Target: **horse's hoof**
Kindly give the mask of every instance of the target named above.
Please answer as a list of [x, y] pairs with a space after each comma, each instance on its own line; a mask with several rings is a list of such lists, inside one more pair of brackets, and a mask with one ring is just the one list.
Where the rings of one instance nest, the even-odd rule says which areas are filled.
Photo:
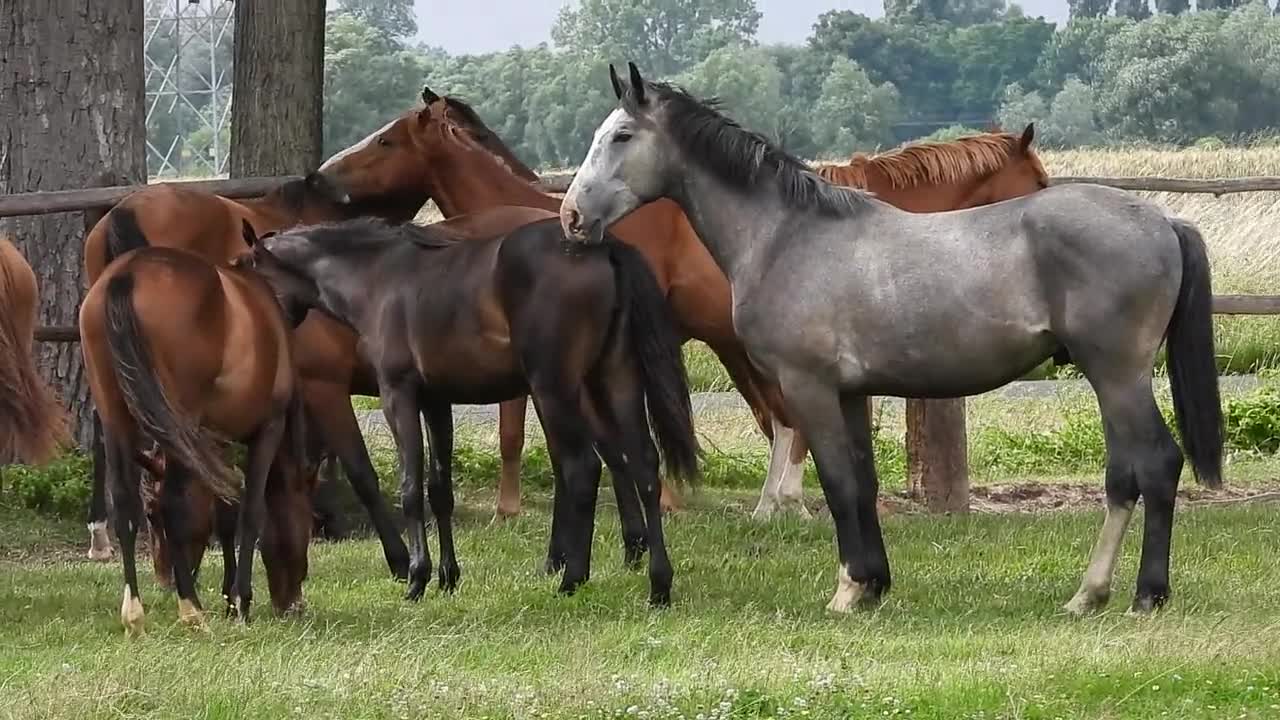
[[454, 593], [460, 581], [461, 575], [460, 566], [454, 565], [451, 567], [442, 565], [438, 576], [438, 582], [440, 590], [448, 594]]
[[140, 599], [132, 595], [128, 587], [126, 585], [121, 611], [121, 620], [128, 637], [141, 637], [145, 635], [144, 623], [145, 615]]
[[1162, 608], [1167, 600], [1167, 596], [1139, 595], [1134, 600], [1128, 611], [1126, 611], [1126, 616], [1137, 618], [1146, 618], [1150, 617]]
[[91, 561], [102, 562], [111, 560], [115, 554], [107, 533], [105, 523], [98, 523], [90, 523], [88, 527], [90, 534], [90, 545], [86, 555]]
[[415, 602], [419, 601], [424, 595], [426, 586], [428, 581], [424, 579], [422, 580], [415, 580], [410, 583], [405, 595], [404, 599], [408, 601]]
[[209, 631], [203, 612], [196, 604], [188, 600], [183, 599], [179, 599], [178, 604], [178, 619], [181, 624], [196, 630], [207, 632]]
[[1109, 601], [1110, 592], [1091, 592], [1082, 588], [1063, 606], [1063, 610], [1068, 614], [1075, 617], [1082, 617], [1102, 609]]
[[499, 506], [495, 508], [495, 512], [489, 523], [490, 526], [501, 525], [520, 516], [522, 512], [520, 506], [510, 507]]
[[759, 521], [770, 519], [776, 511], [776, 505], [773, 501], [767, 502], [762, 498], [753, 511], [751, 515], [752, 519]]
[[403, 557], [395, 557], [389, 556], [386, 558], [388, 566], [393, 576], [393, 579], [399, 582], [408, 581], [410, 562], [407, 552]]
[[671, 604], [671, 596], [669, 590], [661, 591], [651, 592], [649, 603], [650, 607], [657, 609], [669, 608]]
[[564, 558], [549, 555], [545, 560], [543, 568], [545, 574], [552, 575], [559, 573], [565, 568], [566, 562]]

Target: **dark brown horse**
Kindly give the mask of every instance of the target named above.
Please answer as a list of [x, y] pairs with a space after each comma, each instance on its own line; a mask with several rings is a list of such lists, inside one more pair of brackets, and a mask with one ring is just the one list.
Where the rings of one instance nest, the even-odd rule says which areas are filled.
[[[527, 205], [558, 213], [560, 201], [509, 170], [509, 161], [494, 162], [494, 137], [458, 120], [474, 113], [456, 98], [442, 97], [424, 88], [424, 107], [404, 113], [358, 145], [327, 160], [320, 169], [347, 190], [356, 203], [402, 204], [415, 208], [432, 198], [446, 217], [499, 205]], [[619, 239], [637, 248], [650, 264], [685, 337], [703, 340], [716, 354], [752, 410], [762, 432], [773, 441], [773, 454], [755, 515], [767, 516], [778, 506], [792, 505], [803, 514], [801, 480], [808, 445], [789, 426], [778, 385], [757, 373], [732, 328], [732, 296], [729, 284], [676, 204], [661, 199], [637, 209], [610, 229]], [[900, 151], [904, 158], [922, 158], [918, 167], [946, 172], [899, 171], [888, 177], [908, 180], [889, 200], [918, 205], [922, 197], [957, 203], [951, 209], [1023, 195], [1043, 187], [1048, 178], [1030, 146], [1031, 128], [1021, 136], [1003, 136], [986, 144], [983, 152], [960, 152], [947, 143]], [[503, 465], [496, 515], [508, 516], [519, 512], [519, 470], [524, 411], [523, 400], [504, 405], [501, 423]], [[664, 507], [675, 504], [664, 484]], [[870, 172], [859, 176], [875, 183], [881, 175]]]
[[[233, 578], [229, 569], [222, 586], [228, 609], [246, 622], [250, 613], [252, 561], [264, 515], [268, 484], [293, 483], [306, 455], [291, 335], [271, 289], [251, 271], [215, 266], [186, 251], [149, 247], [125, 253], [108, 265], [86, 295], [80, 311], [81, 341], [90, 389], [100, 416], [126, 584], [121, 617], [129, 634], [142, 633], [144, 621], [134, 555], [137, 528], [142, 520], [136, 462], [147, 464], [146, 443], [156, 442], [164, 456], [161, 512], [183, 623], [203, 624], [203, 616], [187, 554], [188, 528], [184, 499], [189, 482], [202, 483], [223, 502], [238, 497], [238, 484], [215, 437], [248, 443], [244, 490], [237, 531], [239, 553]], [[287, 543], [262, 550], [269, 573], [302, 581], [296, 567], [305, 565], [306, 546]], [[300, 587], [272, 599], [281, 612], [300, 595]], [[309, 506], [304, 521], [310, 524]]]
[[[344, 192], [315, 172], [300, 180], [286, 183], [262, 198], [237, 201], [175, 185], [157, 184], [134, 193], [113, 208], [92, 229], [85, 242], [85, 270], [89, 284], [95, 282], [108, 262], [130, 250], [150, 246], [169, 247], [189, 251], [212, 263], [224, 264], [249, 250], [244, 241], [243, 225], [246, 221], [259, 233], [292, 226], [348, 217], [357, 212]], [[355, 336], [346, 328], [324, 316], [313, 313], [296, 331], [297, 359], [304, 403], [326, 451], [337, 455], [354, 490], [371, 517], [390, 569], [399, 579], [407, 576], [408, 554], [392, 516], [378, 489], [378, 480], [349, 400], [351, 394], [377, 391], [357, 351]], [[106, 505], [97, 473], [90, 511], [90, 558], [110, 559], [111, 547], [106, 535]]]
[[314, 307], [354, 328], [373, 356], [385, 415], [399, 449], [403, 508], [410, 523], [411, 566], [407, 599], [420, 599], [432, 571], [424, 524], [422, 419], [431, 439], [427, 494], [440, 538], [439, 587], [452, 593], [460, 577], [452, 529], [452, 405], [499, 402], [532, 394], [548, 443], [557, 482], [547, 569], [565, 568], [560, 591], [571, 592], [588, 579], [597, 491], [603, 459], [611, 471], [632, 563], [649, 549], [650, 602], [668, 605], [673, 571], [665, 548], [659, 506], [657, 445], [670, 473], [691, 477], [696, 471], [696, 444], [680, 347], [660, 292], [643, 258], [631, 248], [614, 242], [579, 253], [569, 253], [556, 218], [526, 224], [505, 237], [458, 242], [455, 235], [435, 229], [365, 220], [294, 229], [263, 238], [255, 246], [251, 261], [269, 280], [292, 316]]
[[32, 350], [34, 328], [37, 320], [38, 294], [36, 278], [29, 264], [8, 238], [0, 237], [0, 466], [17, 461], [39, 465], [50, 460], [69, 440], [67, 416], [57, 398], [38, 373], [34, 364]]

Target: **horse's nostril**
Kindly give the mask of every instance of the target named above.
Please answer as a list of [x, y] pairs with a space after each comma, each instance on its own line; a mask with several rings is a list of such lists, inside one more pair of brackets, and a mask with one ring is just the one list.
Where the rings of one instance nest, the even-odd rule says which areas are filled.
[[581, 231], [581, 214], [575, 209], [571, 209], [569, 212], [569, 227], [571, 231], [576, 232]]

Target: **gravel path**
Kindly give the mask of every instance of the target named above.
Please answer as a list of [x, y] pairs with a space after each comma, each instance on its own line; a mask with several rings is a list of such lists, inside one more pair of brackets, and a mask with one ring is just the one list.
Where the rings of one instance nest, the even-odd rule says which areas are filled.
[[[1063, 390], [1089, 391], [1087, 381], [1076, 379], [1065, 380], [1051, 380], [1017, 381], [978, 397], [989, 396], [1013, 399], [1031, 399], [1051, 396]], [[700, 392], [692, 394], [692, 403], [695, 416], [706, 411], [747, 410], [746, 404], [737, 392]], [[454, 406], [455, 425], [495, 423], [498, 415], [498, 405]], [[1223, 392], [1244, 392], [1256, 387], [1258, 383], [1256, 375], [1221, 376], [1220, 385]], [[366, 431], [375, 428], [385, 430], [385, 421], [380, 410], [369, 411], [357, 411], [357, 416]], [[900, 411], [904, 401], [900, 398], [883, 398], [891, 412]], [[532, 426], [537, 423], [536, 415], [531, 408], [527, 414], [527, 423]], [[1167, 385], [1167, 379], [1157, 379], [1158, 386]]]

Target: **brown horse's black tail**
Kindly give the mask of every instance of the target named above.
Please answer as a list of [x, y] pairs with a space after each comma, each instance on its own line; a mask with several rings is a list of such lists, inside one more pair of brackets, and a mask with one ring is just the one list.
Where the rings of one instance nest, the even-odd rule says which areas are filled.
[[142, 431], [156, 441], [164, 455], [167, 463], [177, 462], [189, 470], [217, 496], [226, 500], [236, 500], [239, 495], [238, 482], [214, 438], [170, 401], [161, 382], [142, 333], [133, 303], [134, 276], [127, 271], [109, 279], [106, 289], [107, 336], [114, 371], [126, 406]]
[[628, 340], [639, 361], [650, 421], [667, 474], [677, 479], [694, 480], [698, 473], [697, 461], [698, 445], [693, 426], [690, 392], [680, 342], [663, 294], [648, 264], [640, 253], [629, 245], [610, 241], [610, 255], [618, 281], [620, 300], [627, 312]]
[[[30, 339], [20, 338], [19, 322], [12, 307], [1, 307], [0, 312], [0, 465], [15, 461], [37, 464], [50, 461], [60, 447], [69, 443], [69, 436], [67, 416], [57, 398], [37, 372], [31, 354]], [[17, 281], [14, 272], [0, 254], [0, 307], [5, 304], [3, 294], [15, 292]], [[6, 238], [0, 237], [0, 243], [7, 243]]]
[[1212, 294], [1209, 262], [1204, 241], [1195, 225], [1172, 216], [1169, 220], [1178, 237], [1182, 256], [1182, 277], [1176, 304], [1168, 327], [1167, 340], [1167, 362], [1176, 418], [1183, 445], [1197, 480], [1208, 487], [1220, 487], [1222, 483], [1223, 439], [1223, 420], [1212, 323]]
[[109, 264], [117, 258], [130, 251], [149, 246], [146, 238], [138, 222], [136, 214], [132, 208], [117, 206], [108, 213], [110, 219], [107, 232], [104, 266]]

